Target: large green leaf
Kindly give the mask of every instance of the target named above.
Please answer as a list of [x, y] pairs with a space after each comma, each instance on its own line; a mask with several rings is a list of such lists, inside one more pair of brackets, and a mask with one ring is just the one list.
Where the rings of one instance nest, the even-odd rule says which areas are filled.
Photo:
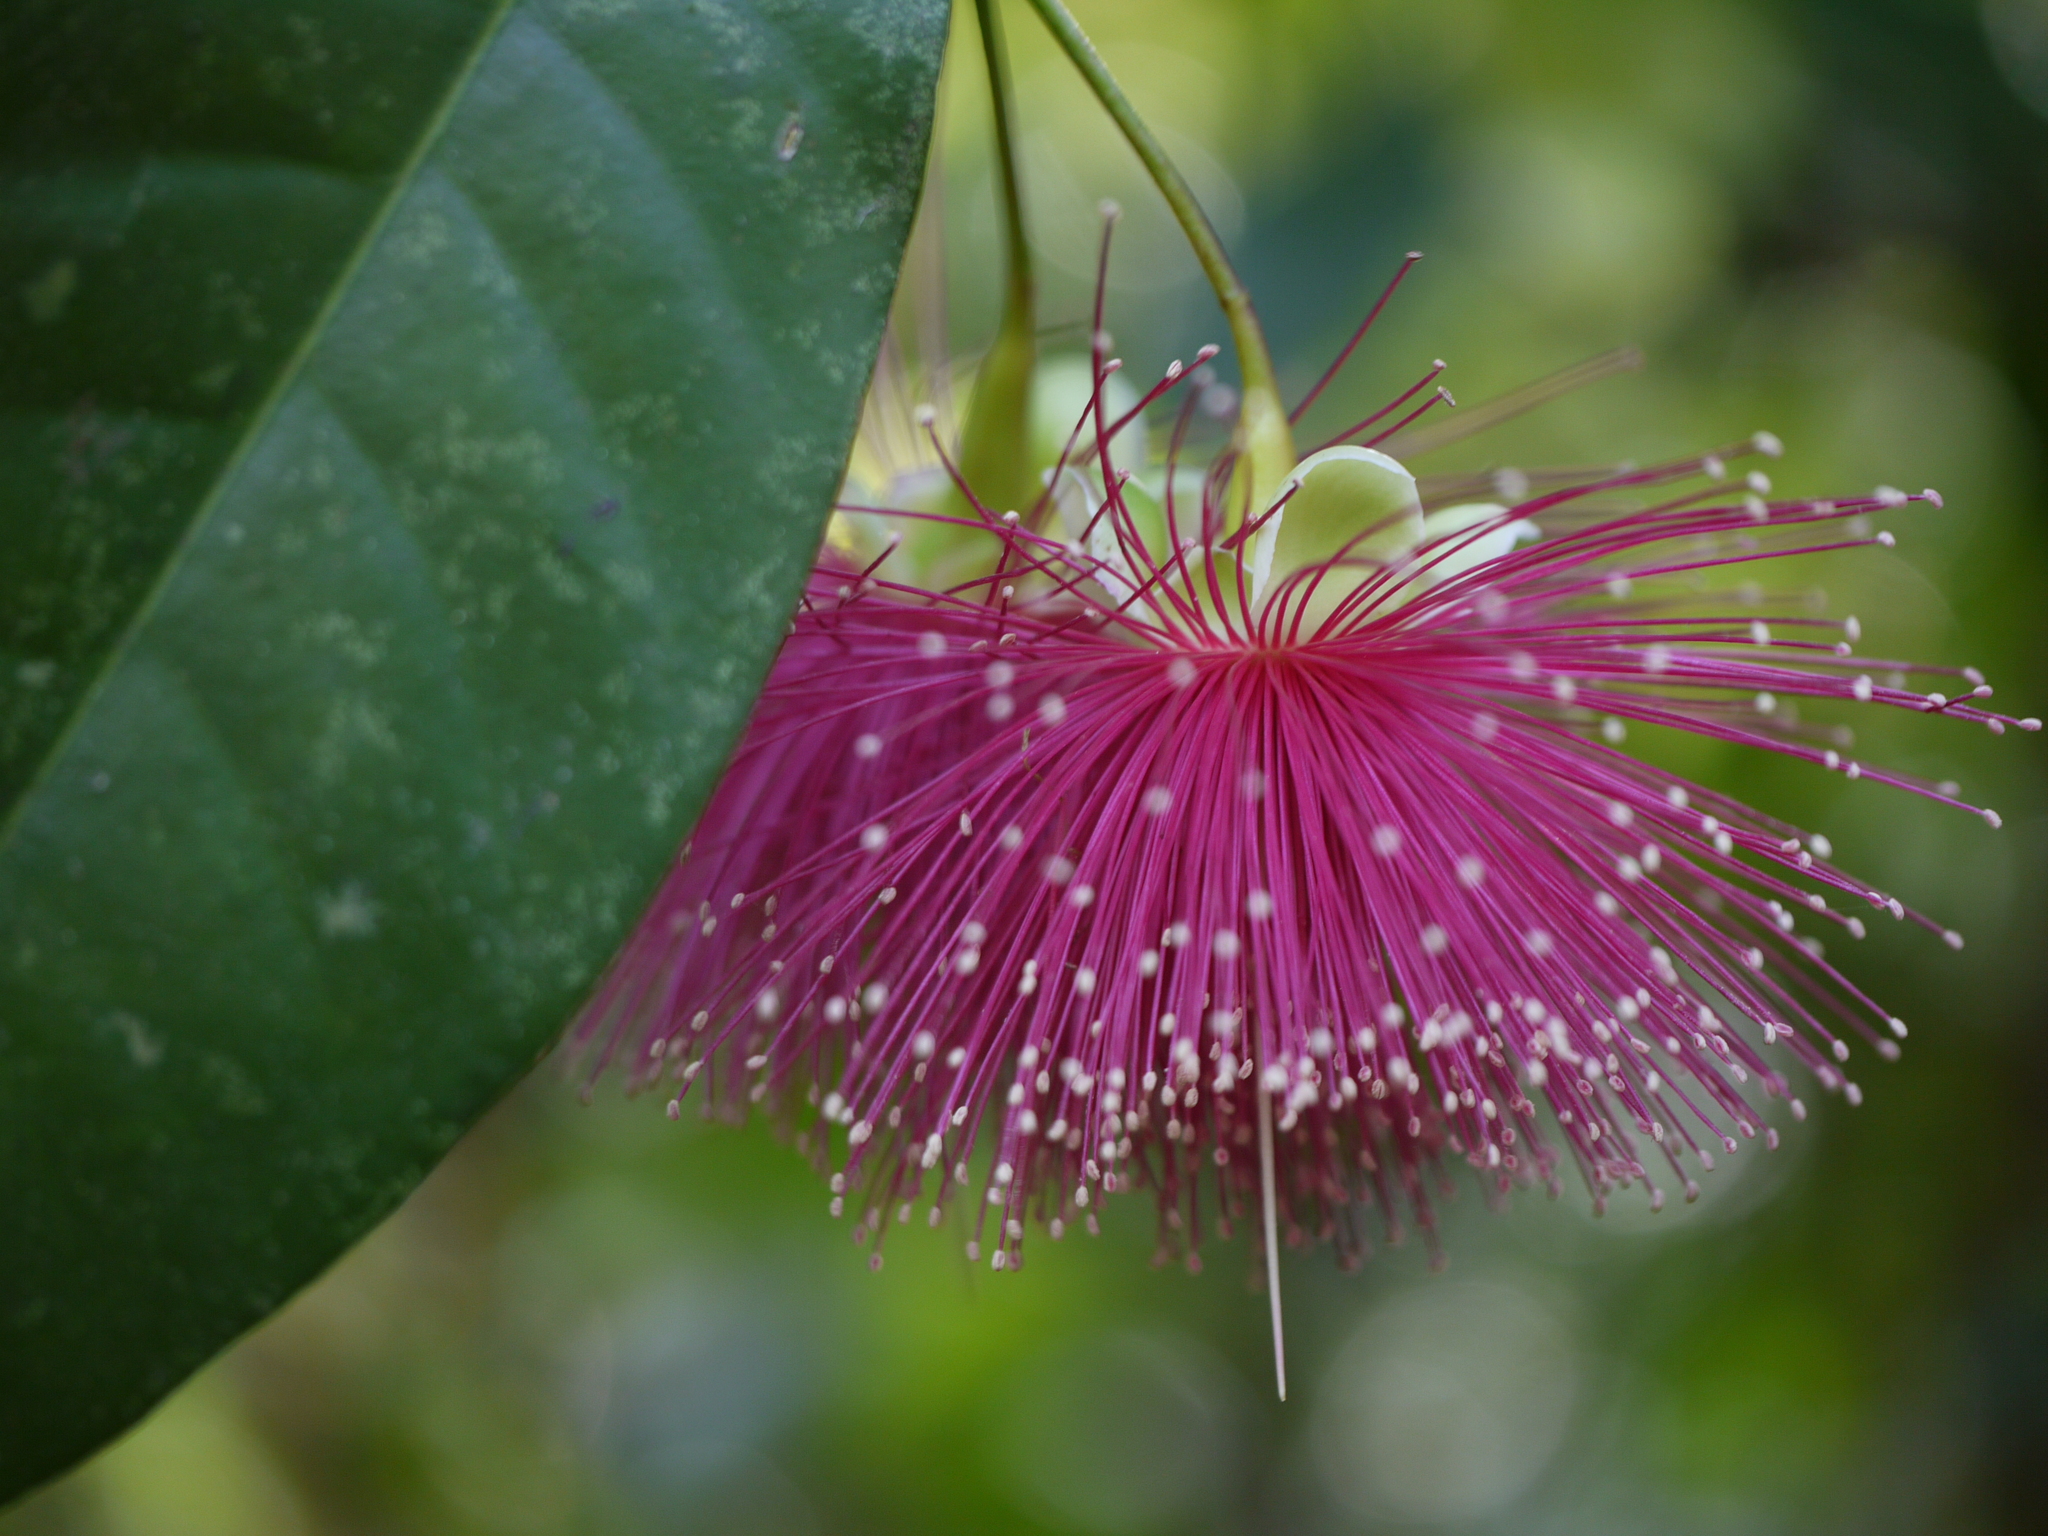
[[545, 1050], [639, 907], [720, 767], [786, 619], [850, 441], [921, 177], [945, 0], [151, 0], [14, 0], [0, 32], [0, 1498], [51, 1474], [125, 1426], [228, 1339], [273, 1309], [401, 1199], [468, 1123]]

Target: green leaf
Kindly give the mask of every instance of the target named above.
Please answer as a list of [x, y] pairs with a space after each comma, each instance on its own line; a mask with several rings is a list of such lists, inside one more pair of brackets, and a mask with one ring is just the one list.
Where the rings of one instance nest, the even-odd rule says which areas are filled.
[[922, 173], [946, 0], [300, 0], [17, 0], [0, 26], [0, 810], [0, 1499], [49, 1476], [127, 1425], [229, 1339], [278, 1306], [403, 1197], [470, 1122], [545, 1051], [634, 917], [719, 770], [784, 625], [850, 444]]

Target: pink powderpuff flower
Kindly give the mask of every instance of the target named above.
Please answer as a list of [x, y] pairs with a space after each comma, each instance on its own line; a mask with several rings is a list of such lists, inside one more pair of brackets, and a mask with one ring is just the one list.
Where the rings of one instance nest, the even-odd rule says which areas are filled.
[[[1962, 939], [1835, 866], [1828, 842], [1622, 751], [1631, 724], [1749, 745], [1998, 819], [1942, 785], [1864, 765], [1812, 707], [1876, 703], [2005, 731], [1978, 673], [1857, 659], [1858, 624], [1740, 602], [1705, 578], [1789, 556], [1891, 544], [1872, 521], [1941, 502], [1934, 492], [1775, 500], [1764, 474], [1732, 475], [1736, 460], [1780, 451], [1768, 434], [1679, 463], [1582, 475], [1413, 478], [1399, 457], [1437, 396], [1425, 381], [1298, 466], [1271, 508], [1232, 527], [1228, 452], [1198, 477], [1181, 465], [1199, 386], [1179, 415], [1163, 466], [1116, 462], [1147, 408], [1195, 377], [1177, 364], [1137, 403], [1113, 405], [1099, 328], [1088, 403], [1039, 507], [1000, 514], [966, 497], [969, 515], [847, 507], [869, 557], [831, 548], [816, 570], [741, 747], [678, 862], [580, 1021], [578, 1036], [634, 1080], [740, 1114], [762, 1102], [789, 1121], [879, 1266], [884, 1232], [924, 1202], [936, 1227], [954, 1192], [974, 1198], [968, 1256], [1017, 1268], [1028, 1221], [1058, 1237], [1114, 1191], [1142, 1188], [1158, 1203], [1161, 1254], [1197, 1267], [1203, 1238], [1262, 1215], [1270, 1275], [1276, 1242], [1331, 1241], [1346, 1264], [1366, 1254], [1368, 1211], [1392, 1242], [1411, 1221], [1427, 1235], [1449, 1165], [1462, 1160], [1489, 1192], [1558, 1182], [1571, 1163], [1596, 1197], [1640, 1182], [1653, 1208], [1752, 1136], [1776, 1145], [1760, 1104], [1811, 1081], [1856, 1103], [1855, 1054], [1895, 1058], [1906, 1029], [1827, 961], [1817, 932], [1861, 939], [1873, 913]], [[971, 578], [931, 590], [904, 566], [904, 528], [983, 551]]]

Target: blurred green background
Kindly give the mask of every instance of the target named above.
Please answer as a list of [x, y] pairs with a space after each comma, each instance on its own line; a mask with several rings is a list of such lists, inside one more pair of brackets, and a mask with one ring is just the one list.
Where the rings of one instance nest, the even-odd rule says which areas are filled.
[[[1155, 1269], [1143, 1197], [1114, 1202], [1101, 1238], [1034, 1239], [1022, 1274], [968, 1268], [950, 1229], [898, 1233], [876, 1275], [804, 1165], [760, 1126], [736, 1133], [602, 1091], [588, 1108], [546, 1070], [482, 1124], [396, 1218], [108, 1453], [0, 1518], [0, 1536], [981, 1531], [2017, 1532], [2041, 1529], [2048, 1504], [2048, 1197], [2030, 1159], [2047, 1116], [2048, 760], [2039, 741], [1904, 717], [1859, 723], [1859, 754], [1949, 778], [2005, 815], [2002, 833], [1871, 785], [1723, 753], [1684, 766], [1835, 839], [1841, 862], [1968, 934], [1965, 952], [1886, 924], [1844, 964], [1914, 1026], [1903, 1062], [1868, 1073], [1860, 1110], [1829, 1099], [1778, 1153], [1729, 1158], [1697, 1204], [1652, 1216], [1631, 1198], [1595, 1221], [1582, 1191], [1490, 1212], [1468, 1187], [1447, 1212], [1444, 1274], [1412, 1243], [1343, 1278], [1319, 1252], [1285, 1256], [1293, 1402], [1271, 1400], [1264, 1300], [1249, 1290], [1250, 1248], [1211, 1248], [1204, 1274]], [[1767, 426], [1788, 444], [1779, 485], [1814, 494], [1933, 484], [1948, 510], [1901, 516], [1899, 547], [1797, 572], [1865, 621], [1865, 652], [1979, 665], [2016, 714], [2047, 706], [2048, 0], [1077, 0], [1075, 8], [1204, 196], [1258, 296], [1284, 371], [1306, 384], [1410, 247], [1429, 255], [1317, 420], [1360, 414], [1441, 358], [1468, 403], [1622, 343], [1642, 346], [1650, 366], [1568, 397], [1465, 452], [1467, 460], [1585, 463], [1697, 450]], [[1140, 374], [1221, 335], [1220, 319], [1134, 163], [1015, 4], [1009, 6], [1048, 322], [1081, 318], [1101, 196], [1123, 203], [1110, 326]], [[966, 68], [949, 75], [933, 194], [943, 200], [951, 333], [969, 344], [992, 322], [995, 264], [983, 88]]]

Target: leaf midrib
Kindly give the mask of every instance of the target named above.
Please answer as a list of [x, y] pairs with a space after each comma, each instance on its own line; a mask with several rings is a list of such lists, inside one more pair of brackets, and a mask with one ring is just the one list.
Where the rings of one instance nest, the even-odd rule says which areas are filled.
[[411, 152], [393, 175], [388, 192], [365, 227], [297, 344], [248, 422], [116, 640], [109, 647], [15, 801], [0, 819], [0, 860], [5, 858], [34, 802], [111, 677], [125, 659], [135, 639], [154, 614], [198, 536], [304, 370], [398, 206], [443, 135], [470, 82], [514, 9], [524, 0], [498, 0], [471, 49], [449, 81]]

